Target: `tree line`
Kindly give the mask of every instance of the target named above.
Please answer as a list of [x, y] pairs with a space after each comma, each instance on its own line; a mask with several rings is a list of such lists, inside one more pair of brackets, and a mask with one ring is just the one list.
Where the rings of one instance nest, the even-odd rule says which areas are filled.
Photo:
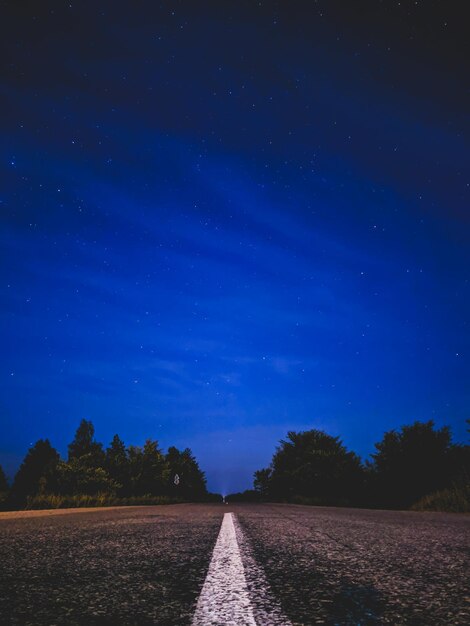
[[322, 505], [357, 506], [402, 509], [408, 508], [465, 511], [470, 509], [470, 445], [452, 443], [451, 431], [447, 426], [437, 429], [432, 421], [414, 423], [385, 433], [381, 441], [375, 444], [375, 450], [369, 461], [363, 463], [357, 454], [347, 449], [339, 437], [332, 436], [321, 430], [311, 430], [303, 432], [290, 431], [277, 448], [268, 467], [254, 473], [254, 489], [227, 497], [231, 501], [249, 501], [262, 500], [307, 503]]
[[[465, 511], [470, 511], [470, 445], [452, 443], [451, 430], [447, 426], [437, 429], [432, 421], [415, 423], [386, 432], [368, 461], [364, 463], [356, 453], [347, 449], [340, 438], [316, 429], [300, 432], [290, 431], [276, 449], [269, 466], [254, 473], [254, 489], [228, 496], [228, 501], [270, 501], [342, 506], [360, 506], [402, 509], [408, 508]], [[143, 446], [126, 446], [119, 436], [115, 435], [107, 448], [95, 439], [93, 423], [82, 420], [68, 449], [67, 459], [63, 460], [47, 439], [40, 439], [28, 451], [10, 486], [0, 466], [0, 507], [5, 508], [72, 506], [126, 503], [130, 504], [181, 501], [220, 501], [220, 496], [208, 493], [205, 477], [191, 451], [170, 447], [166, 453], [161, 450], [157, 441], [148, 439]]]
[[3, 507], [11, 508], [110, 503], [124, 503], [180, 501], [202, 501], [217, 498], [207, 492], [206, 479], [190, 449], [181, 450], [171, 446], [165, 455], [156, 440], [148, 439], [143, 446], [127, 446], [116, 433], [106, 450], [101, 442], [96, 441], [94, 427], [91, 421], [82, 420], [68, 449], [68, 457], [64, 461], [47, 439], [40, 439], [29, 449], [15, 476], [10, 489], [3, 470], [0, 466], [0, 492], [3, 496]]

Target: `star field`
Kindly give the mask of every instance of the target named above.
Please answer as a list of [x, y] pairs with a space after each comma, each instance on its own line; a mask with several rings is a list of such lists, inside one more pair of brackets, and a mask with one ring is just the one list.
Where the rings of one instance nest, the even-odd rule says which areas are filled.
[[208, 475], [210, 489], [227, 492], [249, 487], [253, 471], [267, 464], [277, 441], [290, 429], [325, 428], [365, 457], [384, 431], [421, 418], [451, 425], [456, 438], [464, 439], [469, 397], [469, 157], [466, 113], [464, 20], [457, 2], [294, 2], [165, 2], [161, 3], [87, 2], [3, 3], [2, 27], [0, 240], [3, 253], [1, 265], [0, 464], [13, 473], [31, 441], [47, 436], [63, 452], [81, 418], [92, 419], [99, 439], [107, 443], [115, 432], [134, 445], [151, 436], [166, 445], [190, 446]]

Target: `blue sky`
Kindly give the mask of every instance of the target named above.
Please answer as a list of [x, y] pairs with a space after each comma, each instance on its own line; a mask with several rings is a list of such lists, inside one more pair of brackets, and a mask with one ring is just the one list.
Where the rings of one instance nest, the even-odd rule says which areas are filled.
[[384, 3], [380, 10], [365, 1], [355, 13], [343, 3], [293, 3], [291, 12], [279, 3], [202, 3], [198, 10], [186, 2], [144, 5], [138, 13], [126, 3], [86, 3], [10, 9], [1, 95], [2, 119], [0, 214], [1, 267], [0, 461], [11, 474], [32, 441], [47, 436], [63, 453], [81, 418], [92, 419], [99, 439], [107, 443], [116, 431], [132, 445], [154, 437], [163, 445], [191, 446], [208, 476], [210, 489], [226, 492], [249, 487], [253, 471], [267, 464], [278, 441], [291, 429], [323, 428], [366, 457], [385, 431], [421, 418], [451, 425], [457, 439], [464, 440], [469, 401], [469, 301], [468, 138], [465, 131], [461, 22], [444, 4]]

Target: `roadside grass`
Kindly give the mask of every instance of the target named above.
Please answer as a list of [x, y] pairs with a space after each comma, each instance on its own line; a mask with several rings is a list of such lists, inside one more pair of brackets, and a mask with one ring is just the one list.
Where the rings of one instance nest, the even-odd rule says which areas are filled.
[[470, 483], [465, 485], [455, 486], [442, 490], [436, 492], [423, 497], [411, 507], [411, 510], [418, 511], [430, 511], [453, 512], [463, 513], [470, 512]]
[[152, 505], [174, 504], [183, 502], [183, 500], [166, 496], [157, 496], [147, 495], [123, 498], [114, 496], [109, 494], [85, 495], [61, 495], [45, 494], [28, 497], [25, 510], [48, 509], [73, 508], [106, 507], [117, 506]]

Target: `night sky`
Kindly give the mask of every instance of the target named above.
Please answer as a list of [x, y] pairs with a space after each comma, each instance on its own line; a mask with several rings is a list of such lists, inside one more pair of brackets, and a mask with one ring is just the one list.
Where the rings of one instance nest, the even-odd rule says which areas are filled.
[[31, 443], [44, 436], [63, 453], [82, 417], [94, 421], [97, 438], [107, 444], [116, 431], [129, 444], [140, 445], [150, 436], [163, 446], [192, 447], [213, 490], [227, 492], [250, 487], [253, 471], [267, 465], [277, 442], [291, 429], [323, 428], [366, 458], [385, 431], [419, 419], [451, 425], [456, 440], [465, 440], [465, 419], [469, 417], [469, 279], [470, 257], [468, 109], [464, 1], [337, 1], [37, 2], [0, 2], [1, 60], [0, 224], [1, 264], [0, 462], [11, 476]]

